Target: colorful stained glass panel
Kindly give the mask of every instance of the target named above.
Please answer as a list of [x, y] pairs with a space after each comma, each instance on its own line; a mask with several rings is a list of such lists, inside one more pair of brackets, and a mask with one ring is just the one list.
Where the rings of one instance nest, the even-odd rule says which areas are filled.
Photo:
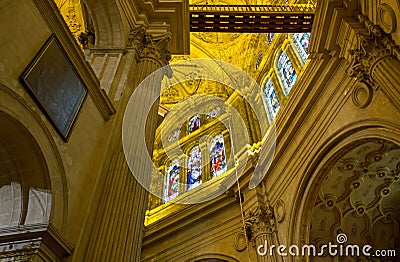
[[282, 81], [284, 86], [285, 95], [288, 95], [295, 82], [297, 78], [297, 75], [293, 66], [286, 52], [283, 51], [280, 56], [278, 60], [278, 70]]
[[227, 170], [224, 139], [222, 135], [218, 135], [213, 138], [213, 139], [210, 146], [210, 150], [211, 170], [211, 174], [212, 178], [219, 176]]
[[280, 102], [279, 102], [277, 94], [272, 81], [270, 78], [265, 84], [264, 93], [266, 97], [267, 109], [270, 120], [272, 123], [272, 121], [276, 116], [280, 108]]
[[310, 38], [311, 37], [310, 33], [296, 33], [292, 35], [295, 45], [304, 63], [308, 58], [309, 57], [308, 50]]
[[196, 187], [202, 183], [202, 174], [201, 155], [201, 151], [199, 146], [195, 146], [190, 151], [188, 157], [188, 162], [187, 169], [188, 167], [187, 184], [187, 188], [188, 190], [192, 189]]
[[196, 115], [189, 120], [188, 129], [189, 133], [190, 133], [198, 129], [199, 129], [200, 125], [200, 116], [198, 115]]
[[166, 178], [164, 186], [164, 202], [170, 201], [171, 200], [178, 196], [179, 182], [179, 161], [176, 159], [172, 161], [172, 162], [166, 169]]

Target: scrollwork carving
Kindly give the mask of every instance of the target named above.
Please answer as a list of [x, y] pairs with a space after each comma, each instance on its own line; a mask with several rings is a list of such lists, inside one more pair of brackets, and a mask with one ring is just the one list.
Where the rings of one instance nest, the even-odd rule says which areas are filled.
[[364, 29], [356, 31], [357, 40], [356, 49], [350, 50], [350, 54], [352, 57], [352, 61], [349, 68], [349, 75], [366, 84], [367, 86], [374, 87], [375, 83], [370, 73], [375, 65], [384, 57], [395, 55], [394, 54], [399, 50], [389, 34], [387, 34], [378, 26], [369, 21], [367, 17], [363, 15], [359, 15], [359, 19]]
[[245, 218], [246, 226], [246, 235], [250, 241], [254, 241], [258, 234], [272, 234], [276, 229], [276, 224], [274, 211], [273, 207], [269, 206], [264, 208], [259, 206], [257, 208], [251, 211], [247, 214]]
[[132, 30], [128, 38], [128, 42], [127, 47], [135, 49], [140, 59], [150, 58], [160, 62], [162, 65], [166, 65], [171, 58], [171, 55], [168, 49], [171, 36], [169, 33], [164, 34], [155, 36], [147, 32], [146, 26], [140, 26]]

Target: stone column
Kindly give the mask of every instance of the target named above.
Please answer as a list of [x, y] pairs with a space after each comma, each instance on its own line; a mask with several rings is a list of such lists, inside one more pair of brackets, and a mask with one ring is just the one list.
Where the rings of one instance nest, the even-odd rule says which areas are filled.
[[400, 54], [400, 50], [392, 39], [390, 34], [386, 34], [379, 26], [372, 24], [364, 15], [359, 15], [359, 19], [361, 24], [361, 28], [355, 28], [357, 47], [354, 49], [349, 51], [351, 60], [351, 64], [349, 68], [349, 72], [350, 76], [354, 77], [359, 81], [368, 86], [372, 97], [372, 91], [380, 88], [395, 105], [400, 105], [400, 81], [399, 77], [400, 67], [400, 62], [398, 58]]
[[[140, 83], [151, 73], [168, 63], [170, 55], [167, 49], [170, 35], [164, 35], [155, 37], [147, 33], [145, 27], [140, 27], [132, 30], [128, 43], [126, 56], [135, 58], [135, 62], [130, 72], [126, 86], [122, 92], [114, 125], [110, 140], [110, 162], [104, 164], [106, 170], [103, 190], [98, 190], [102, 194], [96, 218], [85, 259], [89, 261], [140, 261], [141, 246], [143, 234], [145, 212], [147, 207], [148, 192], [136, 181], [129, 168], [124, 153], [122, 143], [122, 123], [126, 107], [132, 94]], [[158, 102], [156, 102], [149, 112], [134, 112], [130, 118], [140, 121], [144, 116], [147, 120], [146, 127], [146, 149], [139, 148], [132, 152], [135, 156], [135, 162], [140, 166], [139, 173], [146, 177], [151, 178], [151, 166], [145, 165], [144, 158], [148, 157], [143, 150], [148, 150], [152, 155], [155, 131], [157, 126], [158, 110]], [[134, 94], [143, 98], [141, 102], [145, 109], [149, 99], [149, 94], [160, 93], [160, 79], [154, 79], [150, 89], [138, 89], [141, 93]], [[140, 125], [132, 124], [132, 137], [140, 137]]]
[[[282, 261], [282, 258], [278, 256], [277, 250], [279, 243], [277, 236], [277, 232], [276, 228], [274, 212], [273, 208], [271, 206], [261, 207], [263, 206], [258, 206], [249, 212], [245, 218], [246, 224], [246, 233], [247, 237], [252, 244], [256, 253], [257, 261], [262, 262], [273, 262]], [[263, 247], [259, 248], [262, 244]]]

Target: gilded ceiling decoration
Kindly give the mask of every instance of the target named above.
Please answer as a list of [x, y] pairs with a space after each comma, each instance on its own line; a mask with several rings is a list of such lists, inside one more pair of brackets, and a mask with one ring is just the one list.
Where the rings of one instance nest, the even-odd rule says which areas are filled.
[[79, 39], [78, 38], [82, 32], [85, 32], [85, 25], [82, 10], [81, 1], [79, 0], [54, 0], [71, 32], [74, 35], [75, 39]]

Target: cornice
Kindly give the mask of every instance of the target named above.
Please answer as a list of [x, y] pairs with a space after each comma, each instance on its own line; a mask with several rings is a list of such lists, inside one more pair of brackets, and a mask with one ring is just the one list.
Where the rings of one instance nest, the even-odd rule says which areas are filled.
[[190, 49], [189, 11], [188, 1], [184, 0], [167, 1], [149, 0], [148, 1], [142, 0], [135, 1], [133, 0], [119, 0], [117, 1], [121, 11], [125, 16], [130, 27], [134, 29], [138, 25], [144, 25], [148, 28], [148, 32], [154, 36], [167, 33], [172, 33], [170, 51], [173, 54], [188, 54]]
[[64, 258], [72, 254], [73, 248], [51, 224], [43, 223], [44, 224], [25, 225], [21, 225], [14, 227], [5, 228], [0, 230], [0, 248], [3, 252], [16, 253], [25, 253], [26, 250], [37, 249], [41, 253], [45, 254], [50, 257]]
[[[224, 194], [214, 199], [203, 203], [192, 205], [183, 205], [177, 206], [177, 209], [167, 217], [163, 218], [156, 222], [151, 224], [145, 228], [145, 231], [143, 243], [143, 247], [150, 246], [155, 242], [163, 239], [167, 239], [173, 233], [193, 224], [196, 220], [200, 220], [205, 217], [212, 216], [213, 213], [218, 212], [233, 205], [237, 204], [237, 200], [233, 197], [228, 194]], [[173, 205], [177, 205], [172, 203], [171, 203]]]

